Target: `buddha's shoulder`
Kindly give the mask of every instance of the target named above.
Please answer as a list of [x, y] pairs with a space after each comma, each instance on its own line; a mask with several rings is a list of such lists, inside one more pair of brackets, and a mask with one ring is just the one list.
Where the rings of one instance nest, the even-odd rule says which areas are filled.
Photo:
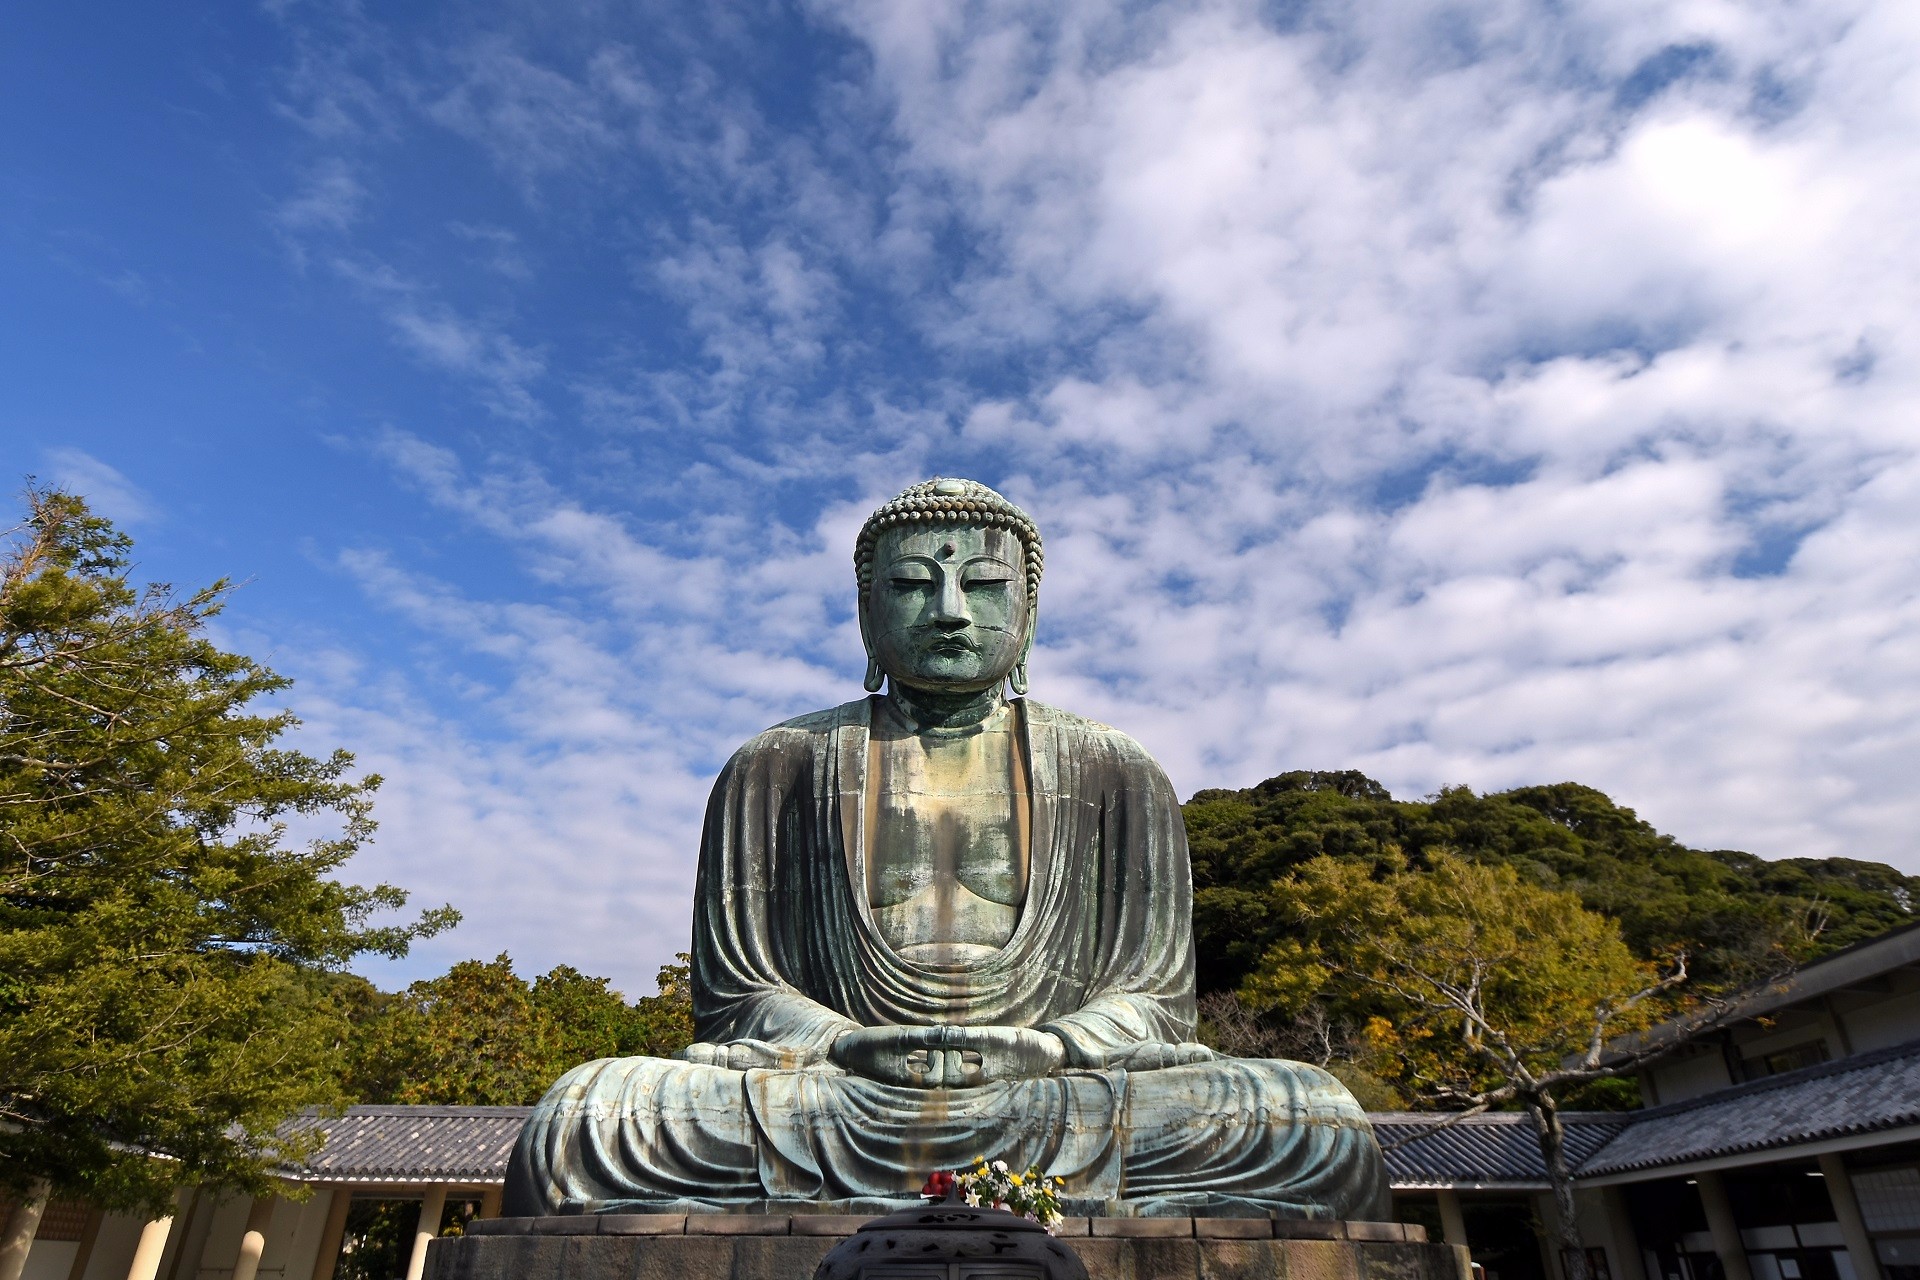
[[1158, 767], [1150, 753], [1135, 739], [1123, 731], [1107, 724], [1027, 698], [1024, 702], [1030, 724], [1038, 728], [1046, 728], [1061, 736], [1107, 752], [1119, 759]]
[[742, 745], [734, 756], [738, 759], [817, 750], [837, 729], [852, 724], [865, 724], [868, 716], [867, 703], [865, 699], [809, 713], [779, 723], [759, 733]]

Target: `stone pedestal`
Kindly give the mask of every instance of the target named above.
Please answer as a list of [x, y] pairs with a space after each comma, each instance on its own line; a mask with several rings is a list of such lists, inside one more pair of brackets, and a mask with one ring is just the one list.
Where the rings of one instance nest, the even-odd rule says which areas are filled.
[[[809, 1280], [826, 1254], [868, 1220], [865, 1216], [713, 1214], [592, 1215], [496, 1219], [471, 1223], [468, 1236], [433, 1241], [426, 1260], [426, 1280]], [[1328, 1222], [1218, 1218], [1084, 1218], [1067, 1220], [1059, 1236], [1079, 1254], [1092, 1280], [1471, 1280], [1466, 1248], [1427, 1241], [1422, 1227], [1394, 1223]]]

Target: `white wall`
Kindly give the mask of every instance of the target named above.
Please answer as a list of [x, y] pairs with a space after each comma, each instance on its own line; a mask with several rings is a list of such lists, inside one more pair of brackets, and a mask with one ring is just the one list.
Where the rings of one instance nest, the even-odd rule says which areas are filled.
[[79, 1248], [79, 1242], [36, 1240], [31, 1246], [20, 1280], [66, 1280]]
[[1658, 1104], [1678, 1102], [1727, 1087], [1732, 1083], [1723, 1057], [1716, 1046], [1668, 1059], [1654, 1066], [1650, 1073], [1655, 1083]]
[[198, 1256], [190, 1260], [193, 1266], [181, 1265], [178, 1274], [185, 1280], [220, 1280], [231, 1275], [252, 1202], [250, 1196], [230, 1195], [210, 1204], [204, 1201], [201, 1212], [207, 1215], [206, 1228], [199, 1245]]
[[116, 1213], [106, 1215], [102, 1222], [82, 1280], [123, 1280], [131, 1265], [136, 1247], [147, 1220], [144, 1215]]
[[1920, 992], [1905, 992], [1877, 1002], [1850, 1009], [1843, 1014], [1844, 1023], [1855, 1052], [1863, 1052], [1920, 1038]]
[[304, 1202], [281, 1201], [277, 1204], [267, 1238], [261, 1273], [265, 1277], [269, 1271], [288, 1280], [311, 1280], [334, 1196], [351, 1195], [348, 1189], [319, 1188]]

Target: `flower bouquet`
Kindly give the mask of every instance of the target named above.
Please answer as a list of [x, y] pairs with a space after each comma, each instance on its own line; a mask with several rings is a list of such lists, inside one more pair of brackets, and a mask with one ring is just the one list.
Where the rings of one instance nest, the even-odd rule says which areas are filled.
[[1065, 1184], [1064, 1178], [1047, 1176], [1037, 1166], [1017, 1173], [1003, 1160], [988, 1161], [978, 1156], [972, 1168], [953, 1172], [937, 1171], [929, 1176], [920, 1194], [930, 1199], [941, 1199], [956, 1191], [970, 1207], [985, 1205], [1015, 1213], [1037, 1223], [1051, 1234], [1056, 1233], [1063, 1218], [1059, 1201], [1059, 1191]]

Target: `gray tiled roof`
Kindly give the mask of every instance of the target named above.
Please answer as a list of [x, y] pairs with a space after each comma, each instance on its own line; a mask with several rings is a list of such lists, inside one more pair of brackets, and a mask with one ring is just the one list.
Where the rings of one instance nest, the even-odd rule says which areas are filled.
[[[1435, 1113], [1377, 1112], [1369, 1115], [1383, 1148], [1392, 1185], [1404, 1188], [1430, 1186], [1545, 1186], [1548, 1176], [1529, 1117], [1519, 1113], [1484, 1113], [1442, 1125], [1446, 1118]], [[1628, 1126], [1629, 1116], [1617, 1113], [1562, 1113], [1570, 1160], [1576, 1166]]]
[[1883, 1130], [1920, 1122], [1920, 1040], [1745, 1084], [1679, 1103], [1635, 1113], [1633, 1123], [1578, 1169], [1579, 1176], [1626, 1172]]
[[308, 1161], [305, 1179], [316, 1181], [498, 1181], [503, 1179], [510, 1151], [531, 1108], [467, 1106], [353, 1106], [342, 1115], [303, 1122], [316, 1123], [326, 1131], [325, 1146]]

